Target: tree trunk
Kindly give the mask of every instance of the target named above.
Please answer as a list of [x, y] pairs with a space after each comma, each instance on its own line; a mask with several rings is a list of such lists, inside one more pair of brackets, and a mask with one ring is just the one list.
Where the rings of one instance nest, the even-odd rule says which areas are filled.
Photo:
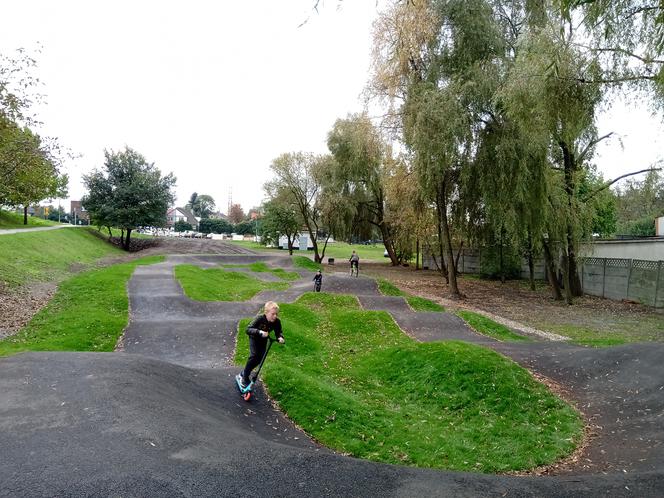
[[24, 205], [23, 212], [24, 210], [23, 217], [23, 224], [26, 225], [28, 224], [28, 215], [27, 217], [28, 206], [26, 205]]
[[131, 250], [130, 249], [130, 236], [132, 229], [128, 228], [126, 234], [124, 246], [124, 248], [127, 251]]
[[457, 275], [459, 274], [458, 269], [459, 268], [458, 264], [461, 253], [463, 249], [464, 242], [462, 240], [459, 249], [455, 258], [455, 263], [454, 261], [455, 267], [455, 269], [457, 273]]
[[419, 264], [420, 256], [420, 241], [418, 236], [416, 239], [416, 270], [419, 270], [420, 268]]
[[568, 266], [570, 274], [569, 277], [569, 283], [571, 295], [575, 297], [579, 297], [583, 295], [583, 292], [579, 274], [575, 250], [575, 246], [572, 232], [569, 226], [567, 236], [567, 244]]
[[574, 228], [571, 222], [572, 213], [575, 211], [574, 205], [575, 183], [574, 174], [578, 167], [573, 153], [570, 149], [567, 143], [562, 140], [558, 142], [563, 154], [565, 189], [568, 207], [566, 231], [567, 244], [563, 271], [568, 273], [565, 276], [565, 292], [568, 304], [572, 304], [572, 297], [582, 295], [581, 285], [576, 263], [574, 233]]
[[534, 261], [533, 250], [532, 235], [530, 231], [528, 233], [528, 239], [527, 259], [529, 271], [529, 280], [531, 292], [536, 290], [535, 286], [534, 275]]
[[398, 266], [400, 263], [399, 258], [397, 257], [389, 228], [382, 221], [378, 226], [381, 232], [381, 235], [383, 239], [385, 249], [387, 250], [392, 266]]
[[[440, 263], [440, 267], [445, 279], [447, 284], [449, 285], [449, 276], [446, 263], [445, 262], [444, 253], [443, 232], [444, 230], [442, 226], [443, 212], [446, 208], [444, 203], [444, 199], [441, 193], [439, 187], [437, 194], [436, 206], [437, 214], [437, 222], [438, 240], [439, 252], [441, 260]], [[444, 216], [446, 220], [446, 212]]]
[[545, 261], [545, 269], [548, 280], [551, 286], [553, 295], [555, 300], [561, 300], [563, 299], [561, 291], [556, 275], [550, 248], [547, 241], [543, 239], [543, 250]]
[[447, 272], [449, 276], [448, 281], [453, 298], [461, 298], [462, 296], [459, 290], [456, 277], [456, 269], [454, 263], [454, 256], [452, 246], [451, 237], [447, 215], [446, 201], [441, 210], [442, 218], [441, 222], [443, 233], [445, 240], [446, 251], [448, 262], [448, 270]]

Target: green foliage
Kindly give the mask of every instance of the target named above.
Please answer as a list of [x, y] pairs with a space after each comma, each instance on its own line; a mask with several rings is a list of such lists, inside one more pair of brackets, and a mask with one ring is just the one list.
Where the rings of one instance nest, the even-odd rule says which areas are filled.
[[39, 82], [32, 74], [37, 62], [21, 48], [14, 57], [0, 53], [0, 206], [29, 206], [50, 197], [66, 196], [68, 177], [59, 171], [62, 160], [57, 140], [40, 136], [29, 128], [38, 123], [30, 111], [30, 105], [40, 100], [40, 96], [31, 94]]
[[208, 233], [223, 234], [221, 233], [229, 234], [233, 232], [233, 228], [231, 224], [227, 221], [223, 219], [219, 219], [203, 218], [199, 223], [199, 231], [203, 233]]
[[238, 234], [242, 235], [249, 234], [254, 234], [256, 231], [256, 221], [241, 221], [233, 226], [233, 231]]
[[496, 279], [504, 278], [505, 279], [515, 279], [520, 278], [521, 266], [521, 254], [513, 247], [509, 245], [492, 245], [481, 249], [481, 263], [480, 274], [483, 278]]
[[251, 299], [254, 295], [263, 290], [286, 290], [290, 284], [283, 282], [264, 282], [246, 274], [235, 272], [228, 272], [221, 269], [202, 269], [193, 265], [176, 265], [175, 270], [175, 275], [187, 296], [193, 300], [204, 301], [243, 301]]
[[127, 283], [136, 266], [156, 263], [164, 260], [163, 256], [153, 256], [127, 263], [90, 271], [74, 276], [60, 284], [57, 293], [44, 309], [40, 310], [26, 326], [18, 333], [0, 342], [0, 357], [26, 351], [112, 351], [128, 322], [128, 301], [126, 289]]
[[625, 222], [620, 227], [620, 233], [624, 235], [639, 236], [653, 236], [656, 234], [654, 218], [650, 217], [641, 217], [643, 218]]
[[623, 186], [616, 189], [618, 217], [617, 233], [628, 235], [655, 235], [654, 221], [656, 217], [664, 215], [664, 177], [659, 171], [650, 170], [642, 180], [634, 178], [627, 180]]
[[493, 338], [500, 341], [509, 342], [527, 342], [531, 341], [528, 337], [514, 333], [508, 328], [480, 314], [469, 311], [462, 310], [455, 313], [466, 322], [467, 322], [469, 326], [479, 333]]
[[183, 220], [179, 220], [174, 223], [174, 231], [177, 232], [191, 231], [193, 227], [192, 226], [191, 224]]
[[[576, 412], [535, 381], [527, 371], [491, 350], [459, 342], [415, 343], [401, 332], [387, 313], [361, 310], [355, 297], [309, 292], [293, 304], [280, 304], [286, 342], [284, 346], [275, 345], [262, 371], [271, 395], [294, 422], [321, 443], [353, 456], [387, 463], [480, 472], [501, 472], [527, 469], [554, 461], [571, 452], [581, 436], [582, 420]], [[243, 332], [247, 321], [241, 321], [235, 362], [241, 363], [246, 359], [247, 339]]]
[[164, 226], [168, 207], [175, 201], [171, 190], [176, 180], [172, 173], [162, 177], [161, 172], [152, 163], [148, 163], [143, 156], [127, 146], [124, 151], [119, 152], [105, 151], [104, 171], [95, 170], [92, 174], [84, 175], [84, 183], [89, 192], [82, 198], [82, 204], [89, 212], [92, 220], [96, 225], [113, 227], [125, 230], [126, 234], [124, 247], [128, 250], [130, 246], [130, 234], [133, 229], [144, 226]]
[[263, 205], [264, 215], [262, 220], [261, 235], [263, 244], [268, 245], [272, 244], [277, 245], [281, 235], [286, 236], [291, 243], [299, 232], [300, 227], [295, 206], [289, 202], [287, 196], [282, 196], [271, 199]]
[[120, 250], [92, 234], [89, 228], [64, 228], [56, 230], [23, 233], [0, 236], [0, 254], [4, 254], [0, 261], [0, 280], [2, 284], [11, 287], [15, 287], [36, 281], [59, 280], [68, 274], [72, 265], [88, 265], [105, 256], [122, 254]]

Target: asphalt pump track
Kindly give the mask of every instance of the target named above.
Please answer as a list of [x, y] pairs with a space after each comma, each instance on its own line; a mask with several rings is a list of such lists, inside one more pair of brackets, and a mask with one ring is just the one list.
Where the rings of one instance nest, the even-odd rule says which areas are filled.
[[[229, 254], [169, 256], [164, 263], [138, 267], [128, 285], [131, 318], [118, 353], [26, 353], [0, 359], [0, 496], [285, 496], [384, 496], [388, 497], [439, 496], [495, 497], [532, 496], [568, 497], [591, 496], [664, 497], [664, 344], [638, 344], [594, 350], [546, 340], [523, 344], [497, 342], [475, 333], [453, 314], [413, 312], [402, 298], [381, 296], [372, 278], [352, 278], [342, 272], [325, 275], [324, 291], [355, 294], [365, 309], [388, 310], [404, 332], [421, 341], [462, 340], [492, 348], [559, 385], [585, 415], [593, 433], [588, 445], [574, 465], [560, 468], [553, 476], [508, 476], [445, 471], [381, 464], [340, 455], [313, 442], [259, 394], [251, 404], [241, 401], [233, 382], [238, 367], [231, 365], [238, 320], [256, 314], [267, 299], [290, 303], [312, 288], [312, 273], [298, 269], [302, 277], [285, 292], [261, 292], [248, 302], [196, 302], [187, 298], [172, 274], [175, 265], [185, 263], [211, 268], [221, 263], [248, 263], [258, 261], [293, 270], [290, 258], [280, 255], [238, 254], [235, 247]], [[268, 281], [277, 278], [268, 273], [253, 274]]]

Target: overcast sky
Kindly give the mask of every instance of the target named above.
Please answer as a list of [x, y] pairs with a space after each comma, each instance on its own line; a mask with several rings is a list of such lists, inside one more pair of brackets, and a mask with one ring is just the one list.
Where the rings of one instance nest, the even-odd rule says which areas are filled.
[[[371, 24], [376, 15], [376, 0], [325, 1], [318, 13], [312, 12], [314, 0], [188, 1], [116, 1], [111, 2], [23, 0], [3, 3], [0, 52], [9, 54], [21, 46], [30, 50], [42, 45], [37, 74], [42, 81], [47, 104], [37, 110], [45, 135], [58, 137], [61, 144], [82, 156], [65, 164], [70, 177], [70, 197], [77, 200], [84, 192], [80, 176], [103, 165], [103, 149], [119, 150], [128, 144], [165, 172], [173, 172], [177, 178], [177, 205], [184, 205], [193, 191], [213, 196], [220, 210], [226, 213], [229, 193], [246, 211], [263, 200], [262, 184], [270, 178], [269, 163], [280, 154], [293, 151], [326, 152], [325, 137], [336, 119], [362, 109], [361, 93], [367, 81], [371, 43]], [[606, 178], [647, 167], [662, 156], [662, 126], [641, 107], [616, 105], [612, 113], [600, 121], [600, 133], [615, 132], [620, 139], [602, 147], [596, 161]]]

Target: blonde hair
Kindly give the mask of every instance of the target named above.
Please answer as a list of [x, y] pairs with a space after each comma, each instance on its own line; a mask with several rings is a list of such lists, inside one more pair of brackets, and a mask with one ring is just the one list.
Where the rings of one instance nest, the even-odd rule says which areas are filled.
[[270, 310], [273, 309], [277, 309], [275, 310], [279, 311], [279, 307], [277, 303], [272, 301], [269, 301], [265, 303], [264, 308], [264, 313], [266, 313]]

